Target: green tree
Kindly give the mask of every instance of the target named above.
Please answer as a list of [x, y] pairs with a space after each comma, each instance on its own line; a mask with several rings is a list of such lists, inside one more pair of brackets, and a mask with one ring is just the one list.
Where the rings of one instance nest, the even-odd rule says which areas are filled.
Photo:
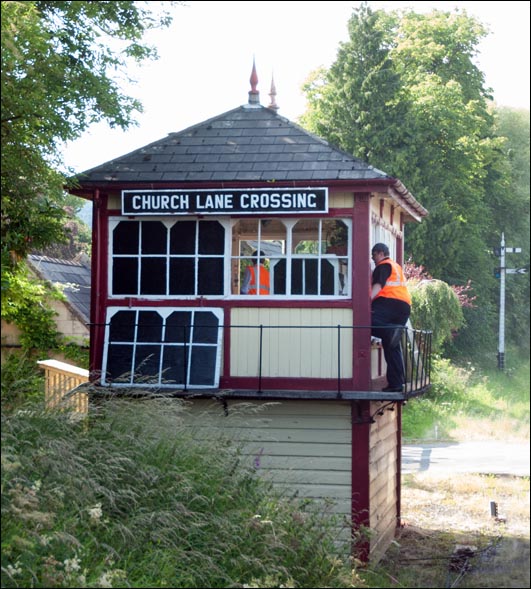
[[111, 126], [126, 128], [133, 123], [134, 113], [142, 109], [138, 101], [122, 94], [116, 78], [116, 71], [123, 74], [129, 60], [141, 61], [156, 56], [154, 49], [141, 43], [145, 30], [169, 24], [170, 20], [164, 12], [156, 18], [146, 4], [128, 1], [101, 2], [1, 1], [2, 78], [2, 135], [1, 183], [2, 197], [2, 266], [10, 267], [34, 248], [42, 248], [63, 238], [65, 213], [62, 208], [65, 179], [57, 170], [61, 161], [59, 148], [63, 142], [75, 139], [92, 123], [104, 120]]
[[498, 136], [507, 138], [503, 148], [510, 174], [510, 182], [505, 199], [491, 203], [495, 208], [495, 217], [498, 227], [493, 246], [499, 246], [501, 231], [505, 234], [507, 246], [522, 247], [522, 254], [507, 254], [506, 263], [508, 268], [522, 267], [527, 269], [527, 274], [510, 275], [506, 283], [506, 326], [509, 339], [523, 349], [529, 351], [530, 341], [529, 333], [530, 317], [529, 309], [530, 291], [530, 124], [530, 110], [498, 108], [496, 128]]
[[[430, 213], [422, 223], [408, 229], [405, 242], [406, 253], [415, 263], [426, 267], [430, 274], [449, 284], [463, 286], [471, 283], [477, 296], [476, 307], [487, 314], [482, 323], [483, 343], [495, 350], [494, 333], [496, 282], [493, 275], [494, 264], [491, 245], [494, 234], [498, 234], [496, 215], [499, 208], [510, 207], [509, 173], [504, 154], [505, 138], [497, 136], [489, 91], [484, 85], [484, 76], [474, 62], [479, 42], [488, 32], [483, 25], [463, 12], [448, 13], [437, 11], [422, 15], [411, 11], [387, 13], [373, 10], [364, 4], [354, 11], [349, 23], [349, 41], [341, 44], [336, 60], [330, 69], [317, 71], [304, 87], [308, 101], [308, 109], [301, 121], [308, 128], [391, 175], [400, 178]], [[474, 309], [466, 309], [467, 314], [474, 314]]]
[[412, 298], [412, 309], [411, 320], [415, 328], [433, 331], [432, 340], [432, 352], [439, 353], [443, 351], [446, 344], [450, 342], [456, 331], [464, 325], [464, 316], [458, 297], [449, 285], [442, 281], [434, 279], [407, 282]]
[[[79, 227], [72, 220], [72, 198], [65, 193], [66, 178], [58, 171], [62, 164], [60, 148], [65, 142], [76, 138], [93, 123], [101, 121], [124, 129], [133, 124], [135, 113], [141, 110], [140, 102], [121, 93], [117, 77], [125, 75], [127, 64], [157, 57], [155, 50], [141, 41], [148, 29], [168, 25], [171, 21], [166, 11], [152, 12], [152, 4], [121, 0], [96, 2], [82, 1], [1, 1], [1, 91], [1, 148], [2, 318], [19, 324], [25, 334], [32, 323], [39, 326], [39, 337], [29, 337], [34, 346], [45, 347], [55, 340], [56, 332], [50, 327], [53, 315], [27, 275], [24, 260], [30, 251], [45, 251], [54, 244], [72, 242]], [[40, 304], [32, 304], [40, 297]]]

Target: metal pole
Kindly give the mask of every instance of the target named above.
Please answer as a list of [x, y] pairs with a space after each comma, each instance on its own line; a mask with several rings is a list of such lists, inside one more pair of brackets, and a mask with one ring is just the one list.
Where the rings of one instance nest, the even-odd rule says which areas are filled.
[[499, 323], [499, 328], [498, 361], [497, 369], [504, 370], [504, 365], [505, 343], [504, 339], [505, 323], [505, 279], [506, 275], [505, 268], [505, 243], [504, 234], [502, 232], [500, 254], [500, 300]]

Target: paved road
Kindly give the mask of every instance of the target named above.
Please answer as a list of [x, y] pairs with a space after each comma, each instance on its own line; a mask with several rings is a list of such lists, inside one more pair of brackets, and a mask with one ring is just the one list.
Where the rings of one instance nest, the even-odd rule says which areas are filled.
[[499, 441], [484, 441], [480, 442], [446, 443], [440, 443], [413, 445], [403, 445], [402, 450], [402, 473], [412, 473], [426, 471], [435, 472], [447, 472], [493, 474], [504, 474], [522, 476], [530, 476], [530, 449], [529, 444], [517, 443], [507, 443]]

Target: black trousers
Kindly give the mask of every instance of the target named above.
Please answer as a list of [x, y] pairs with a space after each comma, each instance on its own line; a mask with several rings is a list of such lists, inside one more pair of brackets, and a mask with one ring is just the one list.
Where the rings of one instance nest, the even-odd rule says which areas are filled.
[[405, 382], [405, 372], [401, 342], [403, 330], [401, 328], [406, 325], [410, 315], [410, 307], [405, 303], [392, 299], [385, 301], [378, 301], [378, 305], [373, 303], [371, 315], [372, 335], [381, 339], [387, 368], [386, 374], [389, 387], [398, 388], [402, 387]]

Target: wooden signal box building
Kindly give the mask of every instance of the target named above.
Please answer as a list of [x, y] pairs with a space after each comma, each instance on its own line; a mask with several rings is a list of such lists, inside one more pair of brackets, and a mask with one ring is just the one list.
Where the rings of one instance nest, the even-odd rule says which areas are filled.
[[[392, 538], [400, 516], [400, 408], [408, 396], [422, 394], [429, 386], [429, 374], [425, 367], [410, 380], [404, 393], [383, 393], [385, 365], [380, 348], [370, 341], [370, 249], [375, 242], [387, 242], [393, 258], [402, 263], [405, 223], [419, 222], [427, 213], [400, 181], [338, 149], [279, 115], [274, 99], [268, 108], [260, 104], [254, 68], [248, 103], [103, 164], [78, 176], [79, 187], [71, 192], [93, 202], [92, 300], [91, 305], [91, 374], [96, 383], [119, 394], [134, 391], [165, 393], [191, 400], [191, 410], [221, 429], [234, 428], [256, 467], [279, 484], [313, 499], [331, 498], [336, 512], [349, 518], [354, 529], [366, 526], [374, 531], [361, 549], [361, 557], [381, 555]], [[259, 261], [267, 273], [267, 284], [255, 294], [243, 294], [246, 269]], [[242, 402], [257, 409], [249, 414], [234, 411]], [[417, 341], [416, 358], [424, 353], [425, 342]]]

